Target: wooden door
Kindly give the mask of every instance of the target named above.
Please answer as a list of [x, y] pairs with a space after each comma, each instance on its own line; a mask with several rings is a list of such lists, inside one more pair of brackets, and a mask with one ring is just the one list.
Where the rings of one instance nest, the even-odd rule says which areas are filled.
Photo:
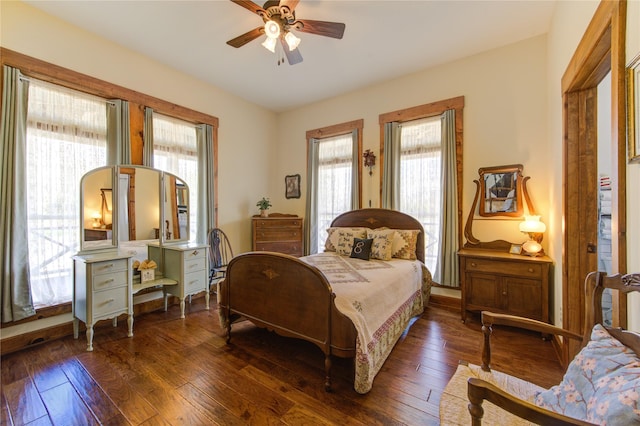
[[[597, 151], [597, 86], [607, 74], [611, 71], [612, 221], [612, 272], [626, 273], [626, 188], [625, 89], [624, 75], [625, 65], [626, 1], [602, 1], [570, 62], [562, 79], [563, 119], [563, 272], [563, 328], [582, 333], [584, 325], [584, 293], [583, 282], [588, 272], [597, 269], [597, 190], [598, 186]], [[618, 297], [613, 320], [615, 325], [626, 326], [626, 298]], [[563, 354], [565, 363], [576, 354], [578, 347], [565, 345]]]

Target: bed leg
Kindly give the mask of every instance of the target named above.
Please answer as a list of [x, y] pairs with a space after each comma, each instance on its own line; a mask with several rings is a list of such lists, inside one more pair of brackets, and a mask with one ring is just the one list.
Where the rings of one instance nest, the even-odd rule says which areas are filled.
[[331, 355], [329, 354], [325, 356], [325, 391], [327, 392], [331, 392]]

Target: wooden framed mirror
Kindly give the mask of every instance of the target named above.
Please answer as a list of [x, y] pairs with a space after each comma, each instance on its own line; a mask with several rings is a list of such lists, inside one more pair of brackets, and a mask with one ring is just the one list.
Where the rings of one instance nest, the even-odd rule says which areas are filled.
[[479, 215], [484, 217], [503, 216], [519, 217], [523, 215], [523, 188], [522, 184], [523, 178], [522, 174], [523, 166], [519, 164], [512, 165], [482, 168], [479, 169], [480, 195]]

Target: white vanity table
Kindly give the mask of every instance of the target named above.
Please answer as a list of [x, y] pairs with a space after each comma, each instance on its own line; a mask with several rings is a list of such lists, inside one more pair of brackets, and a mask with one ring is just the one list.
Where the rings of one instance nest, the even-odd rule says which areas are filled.
[[[207, 244], [188, 243], [189, 230], [188, 215], [188, 187], [181, 179], [169, 173], [141, 166], [126, 165], [102, 167], [89, 172], [81, 179], [81, 250], [74, 258], [73, 324], [74, 338], [78, 338], [80, 320], [86, 324], [87, 350], [93, 351], [94, 324], [102, 320], [111, 319], [115, 328], [119, 315], [126, 314], [128, 327], [127, 336], [133, 336], [133, 295], [148, 288], [163, 289], [166, 311], [168, 294], [174, 295], [180, 299], [181, 317], [185, 317], [185, 298], [205, 290], [206, 309], [209, 309]], [[140, 282], [140, 274], [133, 274], [133, 259], [137, 260], [152, 259], [158, 264], [154, 280]], [[101, 229], [109, 229], [105, 233], [106, 239], [97, 240], [86, 237], [86, 229], [96, 226], [96, 216], [100, 216]], [[136, 244], [137, 250], [125, 249], [125, 240]], [[159, 239], [149, 242], [145, 241], [151, 234]]]

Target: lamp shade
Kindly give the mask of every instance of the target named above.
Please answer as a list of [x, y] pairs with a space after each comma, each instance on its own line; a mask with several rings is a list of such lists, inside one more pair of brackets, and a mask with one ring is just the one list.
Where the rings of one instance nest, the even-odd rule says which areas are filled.
[[265, 23], [264, 27], [265, 33], [267, 37], [275, 39], [279, 37], [280, 33], [280, 26], [274, 21], [270, 20]]
[[285, 36], [285, 41], [286, 41], [290, 51], [292, 51], [296, 49], [300, 43], [301, 40], [292, 33], [291, 32], [287, 32]]
[[265, 48], [273, 53], [275, 52], [275, 47], [278, 39], [274, 38], [267, 37], [263, 43], [262, 44]]
[[529, 216], [525, 215], [525, 220], [519, 224], [519, 228], [521, 232], [528, 233], [541, 233], [545, 232], [546, 228], [545, 224], [540, 221], [540, 215], [533, 215]]

